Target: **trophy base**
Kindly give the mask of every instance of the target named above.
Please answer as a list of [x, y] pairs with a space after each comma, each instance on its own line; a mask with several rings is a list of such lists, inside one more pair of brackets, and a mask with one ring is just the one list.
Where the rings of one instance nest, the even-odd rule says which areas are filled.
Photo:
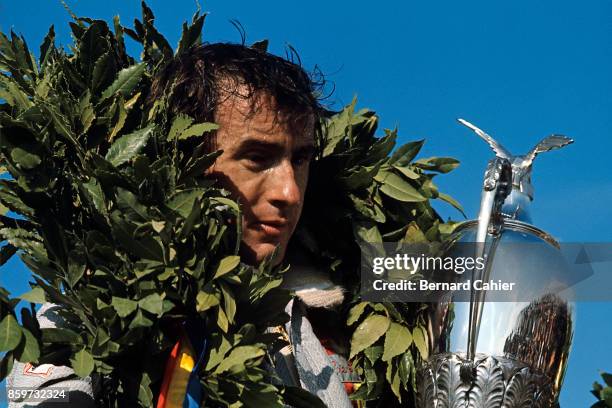
[[531, 408], [545, 408], [558, 407], [557, 398], [553, 391], [552, 381], [546, 376], [535, 372], [527, 365], [510, 358], [477, 354], [473, 361], [466, 358], [465, 353], [444, 353], [433, 356], [420, 367], [417, 377], [417, 408]]

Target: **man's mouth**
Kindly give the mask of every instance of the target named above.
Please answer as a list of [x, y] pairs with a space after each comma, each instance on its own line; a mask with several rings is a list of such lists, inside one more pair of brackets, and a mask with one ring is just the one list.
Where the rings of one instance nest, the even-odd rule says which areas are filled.
[[256, 229], [261, 231], [265, 233], [265, 235], [272, 237], [279, 237], [285, 232], [289, 225], [288, 221], [284, 220], [260, 220], [253, 223], [252, 226]]

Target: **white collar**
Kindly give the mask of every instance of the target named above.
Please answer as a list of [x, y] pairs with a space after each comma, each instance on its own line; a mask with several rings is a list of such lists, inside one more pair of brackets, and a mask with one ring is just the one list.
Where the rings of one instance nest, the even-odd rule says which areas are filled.
[[291, 265], [288, 271], [284, 274], [282, 287], [295, 292], [296, 296], [308, 307], [327, 308], [332, 308], [341, 304], [344, 299], [344, 289], [340, 286], [333, 283], [327, 275], [311, 266], [305, 265]]

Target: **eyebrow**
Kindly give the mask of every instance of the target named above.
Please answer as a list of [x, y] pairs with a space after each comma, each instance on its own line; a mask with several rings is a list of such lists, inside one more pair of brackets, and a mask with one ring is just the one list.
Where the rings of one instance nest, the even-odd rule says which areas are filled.
[[[284, 150], [283, 144], [266, 141], [255, 139], [246, 139], [241, 142], [236, 151], [237, 154], [243, 154], [246, 152], [256, 150], [263, 150], [271, 152], [274, 154], [281, 154]], [[292, 153], [294, 155], [306, 155], [310, 156], [314, 155], [315, 151], [315, 146], [312, 144], [308, 144], [306, 145], [300, 146], [294, 149]]]

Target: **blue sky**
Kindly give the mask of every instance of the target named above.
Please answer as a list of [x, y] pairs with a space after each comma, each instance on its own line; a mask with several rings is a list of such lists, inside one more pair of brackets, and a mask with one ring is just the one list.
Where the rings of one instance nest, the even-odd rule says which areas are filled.
[[[268, 37], [271, 51], [282, 54], [287, 43], [298, 50], [306, 69], [318, 65], [336, 89], [329, 102], [338, 108], [357, 95], [360, 104], [378, 111], [383, 127], [398, 127], [401, 141], [426, 138], [423, 156], [443, 155], [457, 157], [463, 164], [454, 172], [437, 179], [440, 188], [458, 199], [472, 218], [478, 211], [482, 174], [492, 152], [476, 136], [455, 122], [461, 116], [489, 132], [514, 153], [524, 153], [549, 133], [561, 133], [572, 137], [576, 143], [562, 150], [540, 155], [534, 165], [535, 200], [532, 213], [535, 224], [565, 242], [612, 242], [612, 180], [607, 169], [612, 142], [612, 3], [605, 0], [578, 1], [511, 1], [417, 2], [311, 1], [307, 2], [210, 0], [203, 3], [203, 9], [210, 12], [204, 28], [206, 41], [240, 41], [240, 35], [228, 20], [237, 19], [245, 27], [248, 43]], [[612, 356], [608, 345], [612, 343], [612, 303], [579, 303], [574, 345], [561, 399], [562, 407], [586, 407], [592, 402], [589, 390], [600, 369], [612, 372]], [[50, 24], [55, 24], [59, 42], [69, 44], [67, 16], [59, 1], [37, 0], [26, 2], [0, 0], [0, 29], [4, 32], [12, 28], [25, 35], [31, 49], [36, 49]], [[182, 21], [191, 18], [196, 2], [176, 0], [171, 2], [158, 0], [148, 2], [157, 15], [157, 26], [174, 45], [178, 40]], [[102, 2], [67, 1], [77, 14], [107, 19], [118, 13], [125, 24], [140, 14], [138, 1], [107, 0]], [[16, 295], [26, 290], [21, 266], [16, 262], [3, 266], [0, 278]], [[443, 216], [461, 217], [446, 206], [438, 206]]]

